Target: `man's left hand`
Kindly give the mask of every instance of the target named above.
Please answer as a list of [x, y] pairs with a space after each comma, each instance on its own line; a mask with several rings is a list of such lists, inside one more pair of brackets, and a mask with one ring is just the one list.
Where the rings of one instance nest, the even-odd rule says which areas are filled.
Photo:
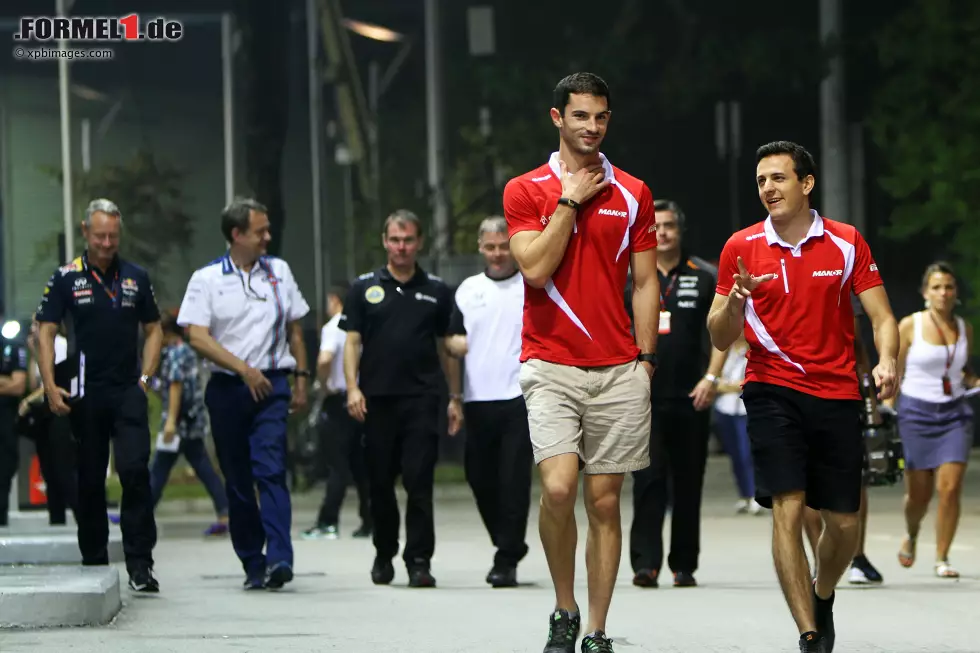
[[878, 389], [878, 400], [887, 400], [894, 396], [897, 390], [897, 361], [893, 358], [882, 358], [872, 371], [875, 384]]
[[655, 368], [652, 363], [643, 360], [640, 364], [644, 369], [651, 380], [655, 372]]
[[693, 403], [695, 410], [702, 411], [712, 406], [716, 396], [717, 390], [716, 386], [713, 382], [702, 378], [689, 395], [693, 399]]
[[447, 411], [448, 421], [448, 432], [450, 436], [455, 436], [459, 431], [463, 423], [463, 414], [461, 402], [457, 399], [451, 399], [448, 405]]

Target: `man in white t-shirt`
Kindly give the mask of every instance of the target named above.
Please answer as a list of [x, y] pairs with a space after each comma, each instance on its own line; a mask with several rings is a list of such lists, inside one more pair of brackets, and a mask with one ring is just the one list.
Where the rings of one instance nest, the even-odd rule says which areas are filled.
[[452, 354], [465, 359], [464, 412], [466, 428], [465, 471], [482, 519], [497, 550], [492, 568], [485, 581], [495, 587], [517, 586], [516, 567], [529, 550], [525, 540], [529, 508], [533, 458], [526, 407], [519, 381], [524, 295], [524, 282], [510, 252], [505, 218], [493, 216], [484, 220], [479, 229], [478, 244], [486, 262], [485, 272], [465, 279], [456, 291], [456, 308], [450, 324], [448, 345]]
[[361, 526], [352, 533], [352, 537], [367, 538], [373, 533], [361, 425], [351, 417], [346, 408], [347, 396], [342, 357], [347, 333], [338, 327], [344, 306], [343, 301], [350, 288], [345, 284], [332, 287], [328, 292], [327, 303], [328, 322], [322, 327], [317, 367], [317, 379], [323, 395], [319, 424], [320, 448], [325, 457], [327, 470], [326, 492], [314, 526], [303, 532], [304, 539], [337, 539], [339, 535], [339, 514], [350, 480], [354, 480], [357, 489]]

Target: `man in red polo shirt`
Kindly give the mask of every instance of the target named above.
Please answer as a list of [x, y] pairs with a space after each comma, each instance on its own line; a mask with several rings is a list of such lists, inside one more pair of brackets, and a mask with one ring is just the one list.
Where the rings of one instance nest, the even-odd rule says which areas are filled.
[[[573, 590], [577, 531], [574, 512], [580, 467], [585, 471], [584, 490], [589, 526], [586, 560], [589, 576], [589, 626], [580, 650], [590, 653], [608, 653], [614, 649], [603, 631], [621, 556], [620, 494], [625, 474], [650, 466], [651, 377], [654, 371], [659, 299], [653, 198], [646, 184], [612, 165], [599, 150], [609, 122], [609, 91], [604, 81], [590, 73], [576, 73], [558, 82], [550, 115], [560, 137], [560, 147], [544, 165], [508, 182], [503, 195], [512, 252], [526, 282], [519, 382], [526, 401], [533, 450], [543, 483], [539, 529], [557, 595], [545, 653], [574, 653], [581, 623]], [[634, 338], [622, 299], [630, 268], [633, 276]]]
[[[850, 294], [856, 295], [873, 326], [880, 362], [872, 372], [881, 400], [895, 394], [898, 327], [868, 244], [853, 226], [827, 219], [810, 209], [809, 196], [815, 185], [815, 165], [811, 154], [795, 143], [780, 141], [762, 146], [757, 152], [757, 189], [769, 215], [766, 220], [732, 235], [720, 257], [717, 292], [707, 323], [714, 347], [726, 350], [744, 329], [750, 348], [743, 394], [755, 467], [757, 502], [773, 510], [773, 557], [782, 590], [799, 629], [801, 652], [831, 653], [835, 638], [833, 615], [834, 588], [851, 561], [856, 546], [863, 471], [862, 406], [855, 367], [854, 322]], [[824, 526], [818, 547], [817, 579], [812, 582], [801, 535], [805, 505], [820, 511]]]

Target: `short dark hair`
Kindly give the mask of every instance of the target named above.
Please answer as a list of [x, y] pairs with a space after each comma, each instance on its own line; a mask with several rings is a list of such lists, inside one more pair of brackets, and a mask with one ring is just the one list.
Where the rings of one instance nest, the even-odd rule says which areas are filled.
[[658, 199], [654, 203], [655, 212], [669, 211], [674, 213], [677, 219], [678, 227], [682, 229], [684, 228], [686, 219], [685, 215], [678, 203], [669, 199]]
[[232, 231], [236, 228], [242, 233], [249, 229], [251, 212], [268, 214], [268, 208], [251, 198], [236, 197], [230, 204], [223, 209], [221, 216], [221, 230], [227, 242], [233, 241]]
[[178, 324], [177, 316], [168, 311], [161, 314], [161, 327], [164, 333], [183, 337], [184, 333], [183, 327]]
[[383, 236], [387, 236], [390, 224], [413, 224], [416, 228], [416, 235], [421, 238], [423, 235], [423, 229], [421, 221], [415, 213], [407, 209], [397, 209], [386, 218], [383, 228]]
[[953, 267], [947, 261], [937, 261], [927, 266], [923, 275], [921, 286], [922, 290], [926, 290], [930, 277], [934, 274], [939, 273], [951, 276], [956, 282], [956, 276]]
[[794, 170], [801, 181], [808, 176], [813, 176], [816, 180], [817, 168], [814, 158], [802, 145], [789, 141], [775, 141], [759, 147], [756, 153], [756, 161], [757, 165], [764, 158], [783, 154], [788, 155], [792, 158]]
[[327, 297], [332, 295], [337, 297], [343, 304], [349, 291], [350, 286], [347, 282], [341, 281], [335, 283], [328, 288], [327, 293]]
[[607, 107], [611, 107], [609, 88], [605, 81], [597, 75], [587, 72], [578, 72], [567, 76], [558, 83], [553, 92], [553, 106], [563, 116], [571, 94], [581, 94], [606, 98]]

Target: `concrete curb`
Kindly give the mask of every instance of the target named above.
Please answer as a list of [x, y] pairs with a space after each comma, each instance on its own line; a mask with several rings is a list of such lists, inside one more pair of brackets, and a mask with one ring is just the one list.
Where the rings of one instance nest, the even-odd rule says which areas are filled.
[[[0, 565], [73, 564], [81, 564], [81, 555], [78, 546], [76, 533], [68, 532], [31, 535], [10, 535], [0, 534]], [[124, 562], [124, 556], [121, 535], [118, 531], [110, 531], [108, 546], [109, 562]]]
[[104, 625], [112, 621], [122, 607], [119, 572], [115, 567], [75, 567], [57, 566], [53, 567], [16, 567], [0, 568], [0, 628], [33, 628]]

